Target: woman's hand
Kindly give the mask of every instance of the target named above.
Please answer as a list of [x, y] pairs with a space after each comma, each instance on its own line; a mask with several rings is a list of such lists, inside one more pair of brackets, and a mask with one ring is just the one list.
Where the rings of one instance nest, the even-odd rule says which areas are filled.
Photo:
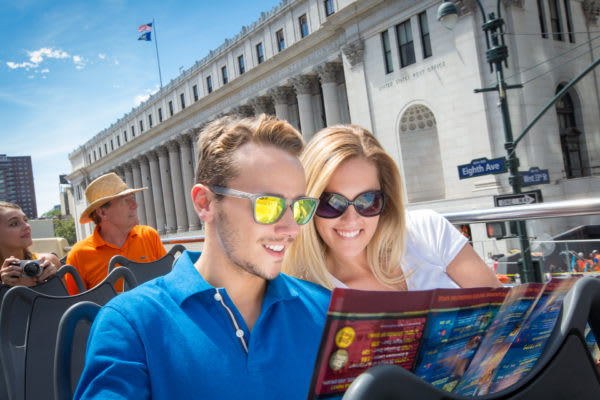
[[38, 260], [43, 270], [42, 274], [40, 276], [33, 278], [38, 282], [42, 282], [55, 275], [57, 271], [60, 266], [60, 261], [56, 255], [52, 253], [38, 253]]
[[30, 277], [22, 276], [22, 269], [19, 263], [20, 260], [14, 257], [10, 256], [4, 260], [1, 268], [0, 269], [0, 278], [3, 284], [11, 286], [32, 286], [36, 285], [36, 280]]

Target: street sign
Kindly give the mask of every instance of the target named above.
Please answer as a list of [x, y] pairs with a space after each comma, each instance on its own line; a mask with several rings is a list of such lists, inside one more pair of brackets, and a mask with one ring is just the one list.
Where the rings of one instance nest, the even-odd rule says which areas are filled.
[[540, 190], [534, 190], [530, 191], [516, 194], [510, 194], [500, 195], [494, 196], [494, 202], [496, 207], [512, 206], [519, 205], [523, 205], [535, 203], [539, 203], [543, 202], [542, 195]]
[[472, 160], [471, 163], [458, 166], [459, 179], [471, 178], [474, 177], [491, 174], [497, 174], [507, 172], [505, 157], [488, 160], [486, 157], [478, 159]]
[[542, 184], [549, 184], [550, 182], [548, 169], [541, 170], [537, 167], [533, 167], [526, 171], [518, 171], [522, 179], [522, 186], [526, 186]]

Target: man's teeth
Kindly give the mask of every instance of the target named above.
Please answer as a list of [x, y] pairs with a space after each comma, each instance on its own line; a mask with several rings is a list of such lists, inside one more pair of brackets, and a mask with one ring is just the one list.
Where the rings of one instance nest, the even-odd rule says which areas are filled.
[[358, 235], [360, 231], [361, 230], [356, 230], [354, 231], [337, 231], [337, 232], [340, 236], [348, 238], [352, 238]]
[[283, 250], [284, 249], [284, 245], [265, 245], [265, 247], [273, 251], [279, 252]]

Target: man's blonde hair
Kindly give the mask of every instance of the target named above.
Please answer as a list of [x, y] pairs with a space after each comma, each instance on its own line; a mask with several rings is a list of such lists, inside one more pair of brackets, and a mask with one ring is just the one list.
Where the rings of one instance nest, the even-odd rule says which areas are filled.
[[243, 118], [232, 116], [223, 117], [212, 122], [203, 129], [198, 140], [198, 149], [195, 182], [207, 185], [227, 186], [228, 182], [240, 174], [234, 160], [235, 151], [245, 144], [250, 143], [272, 146], [285, 151], [295, 156], [299, 156], [304, 146], [304, 142], [300, 133], [286, 121], [262, 114], [257, 117]]
[[[404, 282], [405, 278], [400, 267], [403, 253], [406, 233], [404, 209], [405, 205], [401, 177], [396, 163], [384, 150], [374, 135], [364, 128], [354, 125], [336, 125], [324, 129], [315, 135], [307, 145], [301, 157], [307, 179], [307, 196], [319, 198], [327, 186], [333, 173], [344, 161], [354, 158], [364, 158], [376, 166], [381, 189], [385, 193], [386, 201], [385, 208], [380, 216], [375, 233], [367, 247], [367, 257], [372, 273], [379, 282], [390, 287], [395, 287]], [[300, 278], [312, 281], [331, 289], [335, 286], [326, 268], [326, 258], [327, 246], [319, 235], [313, 220], [302, 228], [300, 233], [286, 253], [283, 271]]]

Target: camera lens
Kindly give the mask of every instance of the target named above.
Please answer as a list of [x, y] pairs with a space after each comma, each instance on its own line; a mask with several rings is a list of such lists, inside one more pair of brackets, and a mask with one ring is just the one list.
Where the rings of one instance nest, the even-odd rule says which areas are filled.
[[25, 276], [34, 277], [40, 276], [42, 274], [43, 270], [38, 261], [34, 260], [23, 260], [19, 263], [23, 270], [22, 274]]

